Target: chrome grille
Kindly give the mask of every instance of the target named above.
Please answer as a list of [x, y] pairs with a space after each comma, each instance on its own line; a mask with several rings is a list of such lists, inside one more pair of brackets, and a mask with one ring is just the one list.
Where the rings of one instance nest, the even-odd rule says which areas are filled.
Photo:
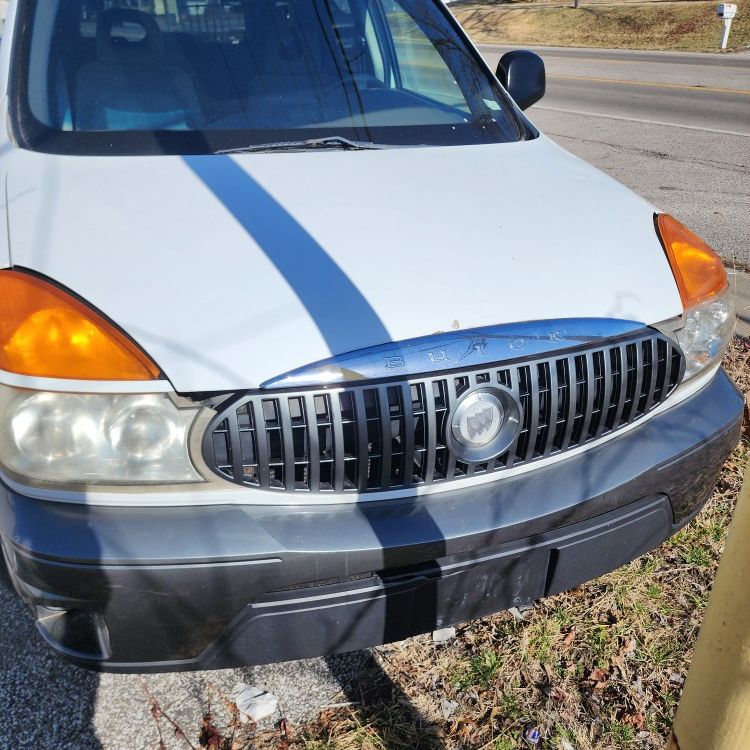
[[[646, 328], [638, 334], [611, 343], [535, 359], [501, 363], [397, 381], [366, 382], [327, 389], [271, 390], [243, 394], [230, 400], [210, 424], [204, 437], [204, 459], [219, 476], [243, 486], [275, 491], [309, 493], [367, 493], [456, 481], [476, 475], [499, 472], [585, 445], [637, 421], [669, 396], [681, 379], [684, 368], [682, 353], [668, 337]], [[446, 436], [451, 412], [466, 391], [484, 384], [509, 389], [521, 407], [521, 425], [513, 444], [499, 457], [478, 463], [464, 463], [450, 450]]]

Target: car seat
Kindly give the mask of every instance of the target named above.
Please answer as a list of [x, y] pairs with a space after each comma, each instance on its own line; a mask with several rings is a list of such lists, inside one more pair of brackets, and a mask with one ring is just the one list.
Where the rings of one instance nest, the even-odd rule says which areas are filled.
[[100, 12], [97, 17], [96, 38], [96, 60], [85, 63], [79, 68], [76, 79], [76, 100], [74, 110], [74, 129], [83, 131], [188, 129], [200, 127], [200, 104], [190, 77], [183, 71], [169, 64], [165, 54], [162, 33], [154, 17], [145, 12], [129, 9], [113, 9]]

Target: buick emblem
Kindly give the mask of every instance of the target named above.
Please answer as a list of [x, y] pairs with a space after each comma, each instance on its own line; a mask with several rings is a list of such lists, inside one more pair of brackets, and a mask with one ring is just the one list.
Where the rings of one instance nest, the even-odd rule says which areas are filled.
[[509, 447], [518, 433], [520, 422], [520, 409], [511, 392], [500, 388], [481, 387], [464, 394], [451, 415], [449, 441], [453, 450], [460, 459], [469, 462], [483, 462], [499, 455]]
[[455, 437], [462, 444], [474, 447], [482, 447], [490, 444], [500, 431], [504, 420], [504, 410], [502, 405], [496, 397], [490, 393], [482, 392], [475, 392], [461, 402], [453, 415], [452, 425]]

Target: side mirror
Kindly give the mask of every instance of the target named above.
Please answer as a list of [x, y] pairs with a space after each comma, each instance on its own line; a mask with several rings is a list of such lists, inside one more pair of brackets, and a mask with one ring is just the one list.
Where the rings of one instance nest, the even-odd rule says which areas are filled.
[[528, 50], [515, 50], [506, 53], [500, 60], [496, 73], [497, 77], [521, 110], [525, 110], [537, 102], [544, 96], [546, 88], [546, 76], [544, 63], [541, 57]]

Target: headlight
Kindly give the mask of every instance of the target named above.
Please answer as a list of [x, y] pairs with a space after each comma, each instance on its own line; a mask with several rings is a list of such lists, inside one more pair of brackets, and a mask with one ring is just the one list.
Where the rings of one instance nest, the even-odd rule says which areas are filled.
[[0, 465], [8, 472], [32, 483], [52, 483], [56, 485], [134, 485], [195, 482], [203, 481], [191, 462], [188, 445], [190, 429], [198, 413], [199, 408], [179, 408], [168, 394], [126, 395], [54, 393], [25, 390], [0, 385]]
[[732, 297], [728, 291], [721, 295], [686, 311], [684, 315], [684, 327], [675, 332], [686, 361], [684, 380], [691, 377], [719, 362], [734, 333], [735, 323], [735, 315]]
[[683, 305], [682, 327], [675, 332], [686, 359], [685, 380], [719, 362], [734, 332], [735, 320], [734, 308], [725, 270], [719, 256], [700, 238], [668, 214], [661, 214], [656, 217], [656, 228], [674, 275]]

